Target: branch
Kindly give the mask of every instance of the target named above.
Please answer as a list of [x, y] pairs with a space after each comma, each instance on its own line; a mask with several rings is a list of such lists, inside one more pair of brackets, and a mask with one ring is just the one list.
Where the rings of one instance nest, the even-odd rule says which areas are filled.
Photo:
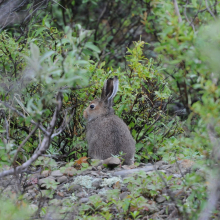
[[179, 10], [177, 0], [173, 0], [175, 11], [175, 12], [178, 17], [178, 20], [180, 24], [182, 22], [182, 20]]
[[191, 24], [192, 27], [195, 34], [195, 27], [192, 21], [191, 23], [188, 18], [186, 13], [186, 9], [188, 4], [188, 0], [187, 1], [187, 2], [184, 8], [184, 14], [186, 19], [190, 26]]
[[56, 134], [55, 132], [51, 137], [52, 139], [56, 136], [57, 136], [65, 129], [67, 125], [70, 121], [75, 113], [75, 109], [73, 112], [74, 113], [72, 113], [67, 121], [66, 120], [67, 111], [66, 111], [63, 121], [62, 125], [56, 130]]
[[215, 16], [209, 7], [208, 4], [207, 0], [205, 0], [206, 6], [206, 7], [208, 11], [215, 20], [216, 18]]
[[[25, 115], [24, 115], [16, 109], [9, 104], [10, 103], [4, 102], [0, 100], [0, 103], [4, 105], [6, 107], [17, 113], [18, 115], [26, 119]], [[49, 135], [50, 134], [46, 132], [48, 131], [41, 125], [39, 125], [39, 127], [43, 132], [45, 135]], [[39, 124], [35, 122], [36, 121], [31, 120], [30, 122], [35, 125]]]
[[57, 118], [62, 106], [62, 93], [60, 92], [58, 92], [57, 97], [57, 106], [54, 113], [51, 121], [47, 129], [46, 128], [46, 133], [44, 137], [40, 146], [39, 145], [39, 150], [34, 153], [31, 158], [20, 166], [16, 167], [15, 169], [13, 168], [9, 170], [4, 171], [0, 173], [0, 178], [5, 177], [3, 176], [11, 175], [15, 173], [21, 173], [26, 169], [35, 161], [36, 161], [39, 156], [48, 149], [51, 141], [51, 137], [53, 133], [57, 119]]
[[28, 136], [24, 139], [18, 148], [16, 152], [13, 160], [12, 165], [15, 165], [15, 162], [17, 158], [17, 156], [19, 152], [24, 145], [35, 132], [38, 128], [39, 127], [39, 123], [38, 123]]

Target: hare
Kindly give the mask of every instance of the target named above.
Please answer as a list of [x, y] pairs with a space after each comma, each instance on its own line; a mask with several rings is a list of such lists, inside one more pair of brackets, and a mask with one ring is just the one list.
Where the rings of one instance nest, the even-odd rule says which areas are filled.
[[89, 105], [85, 110], [83, 114], [84, 118], [87, 119], [86, 134], [86, 138], [88, 142], [88, 153], [90, 158], [97, 159], [106, 159], [114, 155], [118, 155], [120, 151], [124, 153], [123, 154], [124, 164], [129, 165], [133, 164], [134, 159], [135, 147], [135, 142], [131, 135], [130, 131], [124, 121], [114, 114], [114, 111], [112, 107], [113, 103], [113, 99], [117, 92], [119, 84], [118, 78], [115, 76], [114, 78], [110, 78], [106, 80], [102, 90], [101, 98], [91, 101]]

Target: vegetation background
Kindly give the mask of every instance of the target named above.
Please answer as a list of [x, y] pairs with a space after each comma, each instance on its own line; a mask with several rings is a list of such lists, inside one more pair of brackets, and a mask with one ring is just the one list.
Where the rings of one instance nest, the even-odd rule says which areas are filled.
[[[13, 169], [0, 172], [0, 178], [14, 173], [15, 166], [18, 173], [22, 172], [35, 162], [42, 165], [37, 158], [42, 155], [61, 161], [71, 162], [87, 155], [87, 145], [85, 139], [85, 122], [82, 114], [89, 101], [98, 96], [105, 79], [115, 75], [119, 76], [120, 88], [114, 102], [115, 113], [125, 121], [136, 141], [136, 162], [151, 163], [162, 160], [172, 163], [182, 160], [193, 161], [195, 169], [186, 175], [180, 185], [173, 183], [172, 187], [190, 191], [190, 195], [186, 201], [176, 202], [181, 219], [218, 219], [219, 215], [218, 203], [220, 194], [220, 140], [220, 87], [219, 83], [220, 33], [220, 2], [216, 0], [175, 0], [171, 1], [157, 0], [106, 0], [57, 0], [0, 0], [0, 163], [0, 167], [11, 166]], [[8, 207], [13, 206], [9, 200]], [[17, 212], [25, 212], [18, 208]]]

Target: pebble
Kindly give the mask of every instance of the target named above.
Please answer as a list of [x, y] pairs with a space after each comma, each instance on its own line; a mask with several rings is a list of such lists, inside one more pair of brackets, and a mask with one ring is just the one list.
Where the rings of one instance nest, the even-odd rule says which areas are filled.
[[30, 210], [34, 212], [38, 210], [38, 206], [34, 204], [30, 204], [29, 207]]
[[57, 182], [61, 183], [60, 184], [67, 181], [69, 179], [65, 176], [61, 176], [63, 177], [59, 177], [57, 180]]
[[84, 192], [80, 192], [78, 193], [74, 196], [81, 198], [85, 197], [87, 194]]
[[167, 200], [166, 199], [164, 196], [159, 196], [156, 198], [156, 202], [161, 203]]
[[68, 168], [64, 169], [63, 174], [64, 174], [71, 177], [75, 175], [77, 172], [77, 170], [75, 168], [71, 167], [66, 167]]
[[45, 170], [41, 173], [41, 177], [43, 177], [44, 178], [49, 176], [50, 174], [50, 170]]
[[75, 191], [82, 188], [81, 186], [76, 184], [73, 184], [69, 186], [69, 190], [71, 190]]
[[87, 198], [81, 198], [79, 201], [79, 203], [86, 203], [90, 200]]
[[121, 162], [119, 158], [115, 157], [111, 157], [106, 159], [103, 161], [103, 164], [105, 164], [110, 168], [112, 169], [113, 168], [118, 166], [118, 164], [119, 166]]
[[56, 171], [52, 171], [51, 174], [52, 177], [60, 177], [64, 175], [63, 172], [62, 174], [60, 170], [54, 170]]
[[97, 189], [102, 187], [100, 186], [102, 182], [102, 181], [101, 177], [100, 179], [96, 179], [94, 182], [93, 180], [92, 187], [95, 187]]
[[121, 201], [122, 200], [127, 197], [130, 193], [131, 192], [124, 192], [122, 193], [121, 193], [119, 197], [120, 197]]
[[52, 177], [50, 176], [39, 180], [39, 185], [42, 187], [45, 183], [50, 182], [52, 182], [56, 180]]

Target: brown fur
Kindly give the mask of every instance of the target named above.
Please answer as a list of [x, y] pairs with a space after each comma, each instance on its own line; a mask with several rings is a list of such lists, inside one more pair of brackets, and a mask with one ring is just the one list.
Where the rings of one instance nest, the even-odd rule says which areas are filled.
[[[85, 109], [84, 113], [84, 117], [88, 120], [87, 125], [87, 131], [86, 136], [88, 143], [89, 153], [89, 157], [96, 159], [106, 159], [114, 155], [118, 155], [121, 150], [124, 154], [124, 164], [131, 165], [133, 162], [135, 150], [135, 142], [131, 135], [129, 130], [126, 124], [118, 116], [114, 115], [114, 112], [112, 106], [113, 99], [115, 95], [110, 99], [108, 101], [108, 97], [110, 97], [113, 92], [113, 88], [118, 82], [117, 77], [114, 77], [114, 79], [108, 79], [105, 84], [103, 88], [101, 99], [96, 99], [91, 102], [89, 106]], [[95, 105], [93, 109], [90, 108], [91, 105]], [[116, 95], [117, 88], [115, 93]]]

